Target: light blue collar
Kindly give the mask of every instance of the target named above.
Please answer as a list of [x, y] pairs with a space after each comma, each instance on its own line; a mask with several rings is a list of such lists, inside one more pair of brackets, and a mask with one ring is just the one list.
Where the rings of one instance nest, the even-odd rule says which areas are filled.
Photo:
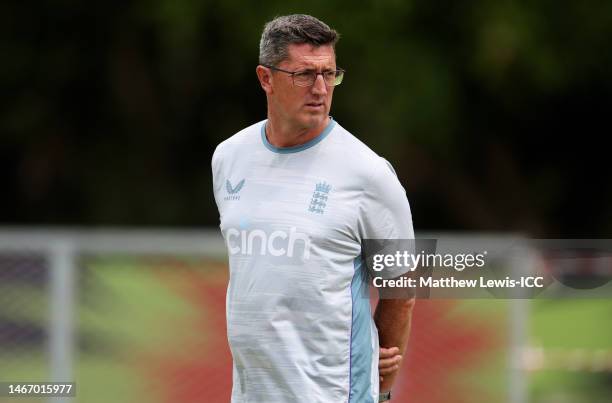
[[314, 138], [303, 144], [298, 145], [289, 147], [277, 147], [269, 143], [269, 142], [266, 136], [266, 130], [267, 120], [262, 124], [261, 129], [261, 136], [263, 144], [272, 152], [284, 154], [291, 153], [299, 152], [305, 150], [314, 146], [320, 142], [331, 132], [334, 127], [336, 123], [330, 115], [330, 121], [321, 134]]

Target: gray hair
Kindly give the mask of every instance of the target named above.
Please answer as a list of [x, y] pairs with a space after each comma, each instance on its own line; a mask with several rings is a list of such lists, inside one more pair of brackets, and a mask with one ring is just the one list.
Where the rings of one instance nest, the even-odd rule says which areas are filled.
[[268, 65], [275, 66], [284, 60], [288, 58], [288, 46], [291, 44], [302, 44], [306, 43], [315, 46], [330, 45], [334, 47], [340, 36], [335, 30], [331, 29], [328, 25], [316, 18], [309, 15], [301, 14], [292, 14], [294, 15], [280, 16], [265, 24], [260, 41], [259, 63], [263, 65]]

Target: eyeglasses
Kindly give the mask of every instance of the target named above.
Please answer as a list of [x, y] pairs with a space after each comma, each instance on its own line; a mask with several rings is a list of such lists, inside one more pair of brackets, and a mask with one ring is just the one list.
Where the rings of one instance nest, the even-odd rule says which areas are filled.
[[272, 70], [286, 73], [292, 76], [293, 84], [300, 87], [308, 87], [313, 86], [319, 74], [323, 77], [326, 86], [331, 87], [341, 84], [345, 71], [344, 69], [330, 70], [319, 72], [310, 70], [296, 71], [294, 72], [285, 70], [269, 65], [261, 65]]

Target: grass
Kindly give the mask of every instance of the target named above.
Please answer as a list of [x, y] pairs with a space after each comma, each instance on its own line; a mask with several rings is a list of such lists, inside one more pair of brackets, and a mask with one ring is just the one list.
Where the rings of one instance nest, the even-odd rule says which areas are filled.
[[[88, 261], [78, 292], [77, 318], [79, 341], [74, 368], [78, 387], [78, 403], [104, 403], [163, 402], [162, 396], [148, 378], [158, 356], [189, 357], [191, 350], [187, 347], [196, 343], [206, 344], [210, 336], [220, 329], [213, 329], [195, 334], [189, 331], [193, 322], [208, 322], [207, 312], [177, 291], [174, 282], [190, 269], [209, 274], [211, 282], [222, 286], [218, 279], [224, 275], [218, 265], [186, 260], [173, 268], [123, 257]], [[547, 349], [612, 349], [612, 300], [534, 300], [529, 303], [529, 344]], [[530, 374], [530, 401], [534, 403], [563, 402], [582, 403], [603, 401], [612, 394], [602, 374], [559, 370], [544, 370]], [[22, 348], [13, 345], [0, 347], [0, 380], [45, 380], [48, 376], [46, 346]], [[0, 308], [1, 318], [44, 324], [48, 316], [44, 290], [24, 286], [19, 289], [2, 287], [2, 291], [11, 294], [11, 305]], [[493, 392], [507, 387], [504, 369], [508, 352], [502, 349], [473, 371], [465, 371], [454, 381], [469, 389], [471, 385], [484, 384]], [[507, 326], [508, 301], [492, 300], [463, 301], [454, 308], [454, 314], [479, 318], [483, 321], [493, 318], [501, 326]], [[170, 383], [176, 380], [166, 379], [160, 381]], [[209, 359], [214, 362], [214, 350]]]

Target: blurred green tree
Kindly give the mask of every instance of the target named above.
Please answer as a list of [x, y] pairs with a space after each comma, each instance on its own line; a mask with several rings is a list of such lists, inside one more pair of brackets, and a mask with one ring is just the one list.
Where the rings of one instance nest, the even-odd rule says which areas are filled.
[[265, 98], [255, 78], [260, 33], [264, 23], [276, 15], [299, 12], [314, 14], [343, 34], [337, 49], [339, 65], [348, 70], [345, 82], [337, 89], [332, 110], [336, 120], [392, 162], [408, 192], [417, 228], [519, 231], [535, 236], [603, 236], [612, 232], [612, 190], [608, 184], [611, 175], [602, 136], [611, 131], [606, 113], [612, 91], [611, 52], [607, 51], [612, 38], [612, 3], [601, 1], [560, 4], [552, 1], [527, 2], [447, 1], [312, 1], [306, 7], [297, 2], [173, 1], [75, 2], [11, 2], [0, 5], [2, 56], [0, 83], [3, 89], [0, 104], [0, 165], [4, 181], [0, 222], [18, 224], [148, 225], [191, 226], [215, 225], [218, 221], [211, 190], [209, 162], [215, 145], [243, 127], [265, 118]]

